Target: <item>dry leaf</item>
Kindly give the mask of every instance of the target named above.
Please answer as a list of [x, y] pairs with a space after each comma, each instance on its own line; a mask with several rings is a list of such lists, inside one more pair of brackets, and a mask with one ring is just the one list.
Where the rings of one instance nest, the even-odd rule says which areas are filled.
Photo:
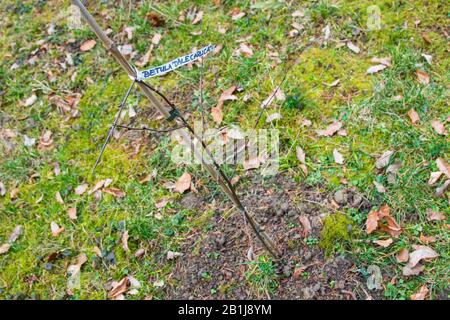
[[253, 52], [251, 48], [247, 45], [245, 43], [241, 43], [240, 46], [239, 50], [240, 54], [246, 57], [250, 57], [253, 56]]
[[352, 51], [355, 53], [358, 53], [356, 54], [360, 53], [360, 48], [355, 45], [351, 42], [347, 42], [347, 47]]
[[127, 252], [131, 250], [129, 248], [128, 245], [129, 234], [127, 230], [125, 230], [122, 235], [121, 240], [122, 244], [122, 248]]
[[81, 195], [86, 192], [87, 188], [88, 188], [88, 184], [86, 183], [80, 185], [75, 188], [75, 194], [77, 195]]
[[22, 105], [26, 107], [32, 106], [37, 100], [37, 96], [34, 94], [32, 95], [23, 102]]
[[100, 181], [96, 183], [96, 185], [87, 193], [90, 195], [94, 193], [98, 190], [102, 188], [105, 184], [106, 181], [104, 180], [100, 180]]
[[408, 264], [404, 266], [402, 270], [402, 274], [405, 276], [413, 276], [418, 275], [423, 272], [424, 268], [426, 267], [422, 266], [424, 265], [418, 264], [414, 267], [410, 267]]
[[333, 135], [339, 130], [340, 130], [343, 124], [341, 123], [343, 122], [336, 121], [331, 124], [324, 130], [316, 130], [318, 136], [327, 136], [329, 137]]
[[303, 238], [304, 238], [308, 237], [312, 229], [310, 222], [307, 216], [305, 215], [301, 215], [299, 218], [301, 224], [303, 228], [302, 233], [301, 233]]
[[450, 178], [450, 165], [445, 162], [445, 160], [439, 157], [436, 160], [436, 164], [440, 171], [444, 174], [449, 178]]
[[389, 67], [391, 66], [391, 57], [384, 57], [380, 58], [376, 57], [373, 57], [371, 60], [371, 62], [381, 64], [386, 66]]
[[417, 123], [420, 119], [418, 114], [414, 109], [410, 109], [407, 114], [408, 114], [408, 115], [411, 120], [412, 124], [417, 124]]
[[55, 198], [56, 200], [59, 204], [64, 205], [64, 200], [63, 200], [61, 195], [59, 191], [58, 190], [55, 194]]
[[431, 120], [431, 125], [436, 132], [437, 133], [440, 135], [442, 135], [446, 136], [448, 134], [446, 130], [444, 125], [438, 120], [433, 120], [432, 122]]
[[389, 238], [385, 240], [378, 240], [372, 241], [375, 243], [385, 248], [389, 246], [393, 243], [393, 239], [391, 238]]
[[280, 113], [272, 113], [274, 114], [270, 114], [266, 119], [266, 123], [270, 123], [275, 120], [281, 119], [282, 117]]
[[450, 184], [450, 179], [449, 179], [445, 181], [444, 184], [437, 188], [436, 187], [435, 194], [437, 197], [441, 197], [445, 192], [449, 186]]
[[259, 168], [261, 164], [261, 160], [260, 157], [255, 157], [253, 158], [244, 160], [243, 164], [244, 170], [249, 170]]
[[305, 164], [306, 156], [306, 155], [303, 149], [299, 146], [297, 146], [296, 149], [296, 155], [298, 160], [303, 164]]
[[108, 295], [109, 298], [115, 298], [121, 295], [127, 291], [130, 285], [130, 282], [127, 276], [122, 279], [122, 280], [118, 282], [114, 282], [112, 285], [112, 289], [110, 291]]
[[387, 66], [383, 64], [379, 64], [379, 65], [372, 66], [367, 70], [367, 74], [373, 74], [385, 69], [386, 67], [387, 69]]
[[1, 245], [0, 248], [0, 255], [3, 254], [7, 253], [9, 250], [11, 246], [11, 244], [7, 243], [5, 243]]
[[385, 151], [377, 160], [375, 164], [376, 168], [381, 169], [385, 167], [389, 164], [390, 160], [390, 158], [394, 153], [394, 151], [388, 150], [389, 151]]
[[202, 22], [203, 17], [203, 13], [204, 15], [203, 11], [199, 11], [192, 22], [193, 25], [198, 24], [201, 20]]
[[191, 184], [192, 176], [188, 173], [186, 172], [176, 181], [174, 191], [176, 192], [183, 193], [187, 190], [191, 188]]
[[432, 236], [426, 236], [421, 233], [419, 238], [422, 243], [427, 244], [431, 243], [436, 242], [436, 237]]
[[335, 163], [339, 164], [343, 164], [344, 162], [344, 158], [342, 154], [335, 148], [333, 151], [333, 155]]
[[155, 202], [155, 207], [159, 209], [160, 209], [166, 206], [171, 200], [170, 198], [165, 198], [160, 201], [156, 203]]
[[406, 248], [402, 248], [396, 256], [396, 261], [400, 263], [403, 263], [408, 261], [409, 257], [409, 253], [407, 249]]
[[430, 83], [430, 79], [429, 75], [424, 71], [419, 69], [417, 70], [416, 71], [417, 81], [422, 84], [424, 84], [426, 85]]
[[377, 211], [371, 211], [368, 215], [367, 219], [366, 220], [366, 233], [369, 234], [376, 230], [378, 226], [379, 217]]
[[50, 225], [51, 229], [52, 236], [55, 237], [59, 236], [59, 234], [63, 232], [65, 229], [64, 227], [60, 227], [56, 222], [52, 221]]
[[80, 46], [80, 50], [83, 52], [88, 51], [95, 47], [96, 43], [97, 43], [96, 41], [91, 39], [86, 41]]
[[340, 83], [340, 79], [338, 79], [330, 83], [322, 83], [325, 85], [329, 87], [335, 87]]
[[182, 256], [182, 253], [172, 251], [168, 251], [167, 254], [167, 258], [168, 260], [172, 260], [178, 257]]
[[117, 188], [106, 188], [102, 189], [103, 192], [112, 195], [117, 198], [122, 198], [126, 196], [125, 192]]
[[430, 173], [430, 177], [428, 181], [428, 185], [432, 185], [441, 177], [443, 173], [440, 171], [436, 172], [432, 172]]
[[223, 118], [222, 107], [217, 106], [212, 108], [211, 109], [211, 115], [215, 123], [220, 124], [222, 122]]
[[410, 296], [411, 300], [425, 300], [429, 292], [429, 291], [426, 285], [423, 285], [417, 292]]
[[162, 35], [158, 33], [156, 33], [153, 37], [151, 41], [152, 44], [157, 45], [158, 45], [161, 39], [162, 39]]
[[426, 211], [427, 215], [427, 219], [430, 221], [439, 221], [446, 220], [446, 218], [443, 212], [435, 211], [431, 209], [427, 209]]
[[408, 264], [411, 268], [415, 266], [423, 259], [430, 259], [437, 258], [439, 255], [431, 248], [427, 246], [416, 246], [417, 249], [410, 254], [409, 260]]
[[5, 195], [7, 191], [5, 185], [4, 186], [3, 182], [0, 181], [0, 196], [4, 196]]
[[76, 207], [72, 207], [67, 210], [68, 215], [71, 220], [76, 220], [77, 218], [77, 211]]
[[375, 186], [376, 190], [380, 193], [385, 193], [386, 191], [384, 186], [380, 183], [374, 180], [373, 183]]
[[0, 254], [4, 254], [8, 252], [11, 246], [19, 237], [22, 233], [23, 232], [23, 228], [21, 225], [17, 225], [19, 226], [16, 226], [12, 233], [10, 234], [8, 238], [7, 243], [2, 244], [0, 247]]
[[424, 53], [424, 54], [421, 55], [427, 62], [429, 65], [432, 65], [432, 60], [433, 60], [432, 56]]

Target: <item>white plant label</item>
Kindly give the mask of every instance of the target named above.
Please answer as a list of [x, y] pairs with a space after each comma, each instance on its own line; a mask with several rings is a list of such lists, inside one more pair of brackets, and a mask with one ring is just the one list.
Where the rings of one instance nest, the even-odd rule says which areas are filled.
[[145, 79], [157, 76], [163, 75], [180, 67], [187, 64], [195, 61], [204, 56], [210, 52], [214, 50], [215, 46], [211, 44], [190, 54], [183, 56], [177, 58], [167, 63], [160, 66], [154, 67], [147, 70], [137, 72], [137, 80], [141, 81]]

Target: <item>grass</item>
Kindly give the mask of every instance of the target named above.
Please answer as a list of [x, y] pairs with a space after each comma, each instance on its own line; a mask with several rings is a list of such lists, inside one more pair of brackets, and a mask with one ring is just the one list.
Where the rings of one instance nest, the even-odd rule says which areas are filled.
[[[449, 63], [445, 37], [440, 30], [448, 21], [443, 1], [323, 1], [269, 2], [253, 7], [250, 1], [223, 1], [219, 10], [207, 0], [194, 2], [205, 14], [201, 24], [176, 23], [180, 11], [190, 9], [191, 1], [156, 2], [135, 5], [129, 14], [128, 6], [100, 4], [92, 9], [103, 27], [109, 27], [119, 43], [130, 42], [140, 56], [145, 53], [154, 34], [159, 31], [163, 36], [149, 65], [159, 64], [207, 43], [222, 44], [223, 48], [219, 54], [205, 60], [205, 103], [208, 109], [214, 107], [221, 91], [235, 84], [253, 95], [250, 101], [229, 101], [224, 107], [224, 124], [236, 123], [243, 127], [252, 126], [260, 105], [284, 76], [284, 64], [276, 65], [269, 55], [277, 51], [281, 60], [292, 57], [297, 60], [290, 70], [282, 88], [288, 99], [280, 108], [283, 118], [272, 125], [281, 131], [281, 170], [289, 172], [297, 181], [325, 187], [329, 193], [339, 189], [343, 180], [364, 193], [374, 207], [387, 203], [405, 230], [389, 249], [376, 247], [370, 242], [379, 236], [361, 234], [350, 248], [361, 270], [372, 264], [379, 265], [389, 279], [396, 278], [398, 282], [386, 286], [385, 298], [406, 299], [423, 284], [429, 285], [433, 297], [448, 286], [449, 234], [445, 224], [426, 222], [426, 208], [448, 212], [448, 199], [433, 197], [434, 189], [427, 185], [430, 171], [436, 171], [435, 158], [450, 159], [450, 147], [447, 137], [437, 135], [429, 124], [434, 118], [444, 122], [448, 115], [448, 95]], [[99, 45], [84, 54], [77, 49], [82, 42], [95, 36], [84, 26], [78, 30], [69, 29], [60, 8], [68, 8], [68, 1], [25, 1], [5, 0], [0, 5], [2, 33], [0, 37], [0, 130], [11, 129], [17, 134], [15, 138], [0, 138], [0, 181], [6, 185], [8, 193], [0, 199], [0, 243], [4, 243], [16, 225], [24, 225], [24, 233], [0, 259], [0, 298], [83, 299], [107, 299], [107, 283], [129, 274], [137, 278], [143, 286], [135, 300], [151, 295], [156, 299], [165, 298], [165, 292], [152, 284], [161, 278], [169, 282], [173, 263], [163, 260], [167, 250], [178, 251], [190, 230], [208, 227], [208, 216], [198, 220], [199, 213], [185, 210], [162, 184], [180, 176], [186, 170], [194, 172], [194, 167], [180, 168], [169, 160], [170, 138], [144, 137], [138, 154], [133, 155], [135, 137], [126, 136], [110, 143], [95, 178], [89, 173], [129, 80]], [[152, 80], [194, 117], [199, 118], [198, 87], [200, 68], [181, 68], [166, 77]], [[421, 233], [438, 238], [432, 246], [441, 256], [429, 263], [421, 276], [404, 278], [393, 254], [401, 248], [417, 244]], [[256, 264], [248, 266], [247, 284], [253, 290], [274, 291], [277, 279], [266, 256], [260, 256]], [[99, 202], [92, 195], [75, 195], [73, 189], [85, 182], [91, 185], [104, 178], [112, 178], [114, 187], [124, 190], [127, 196], [120, 200], [106, 194]], [[87, 254], [89, 262], [83, 267], [81, 288], [68, 297], [66, 267], [80, 253]], [[51, 95], [65, 96], [75, 92], [81, 94], [79, 118], [69, 119], [51, 101]], [[376, 156], [389, 149], [396, 151], [392, 160], [403, 164], [393, 184], [374, 165]], [[54, 149], [44, 151], [23, 146], [23, 134], [38, 139], [46, 129], [53, 131]], [[318, 139], [313, 130], [326, 127], [332, 119], [342, 119], [348, 135]], [[332, 39], [350, 39], [363, 50], [357, 54], [332, 42], [320, 43], [326, 25], [331, 27]], [[130, 100], [139, 114], [139, 121], [157, 127], [160, 123], [146, 116], [150, 108], [144, 99], [135, 94]], [[378, 4], [382, 15], [382, 30], [366, 30], [367, 6]], [[372, 56], [392, 56], [392, 67], [374, 75], [366, 75]], [[306, 28], [295, 38], [288, 37], [292, 11], [304, 10], [305, 17], [299, 20]], [[233, 55], [237, 40], [250, 36], [246, 42], [253, 47], [254, 55], [248, 58]], [[309, 174], [306, 178], [295, 159], [295, 146], [300, 146], [306, 151]], [[151, 11], [159, 12], [167, 22], [165, 26], [154, 28], [144, 16]], [[211, 198], [221, 193], [203, 172], [194, 178], [211, 191]], [[431, 75], [430, 85], [418, 84], [415, 74], [418, 65]], [[362, 229], [368, 212], [350, 210], [346, 212]], [[175, 199], [161, 211], [162, 219], [157, 219], [155, 203], [169, 195]], [[129, 230], [131, 252], [125, 252], [119, 244], [123, 230]], [[50, 221], [65, 226], [65, 231], [57, 238], [50, 236]], [[334, 162], [332, 153], [337, 147], [346, 159], [345, 170]], [[413, 107], [421, 118], [419, 125], [412, 126], [406, 114]], [[95, 255], [96, 246], [106, 255], [114, 253], [115, 265]], [[229, 13], [234, 6], [248, 14], [233, 22]], [[67, 217], [66, 209], [77, 207], [79, 219], [74, 222]], [[122, 31], [125, 26], [135, 26], [133, 39], [127, 40]], [[148, 250], [144, 260], [135, 258], [132, 253], [140, 247]], [[37, 102], [28, 108], [22, 104], [34, 92], [38, 97]], [[372, 181], [381, 182], [388, 190], [383, 195], [376, 191]], [[154, 172], [151, 182], [143, 185], [138, 182], [145, 174]], [[433, 55], [433, 65], [426, 64], [421, 53]], [[230, 176], [242, 173], [242, 168], [226, 168]], [[66, 52], [71, 52], [74, 66], [67, 66]], [[66, 204], [59, 204], [54, 198], [59, 190]], [[12, 199], [9, 192], [15, 188], [19, 189], [18, 199]], [[49, 263], [48, 256], [56, 252], [65, 252]], [[223, 35], [216, 31], [217, 23], [228, 29]], [[61, 175], [54, 175], [54, 163], [61, 165]], [[325, 84], [340, 79], [339, 86], [329, 88]], [[312, 127], [300, 126], [304, 118], [312, 121]], [[52, 22], [56, 26], [53, 35], [46, 32]], [[311, 48], [303, 48], [312, 38]], [[202, 30], [201, 37], [191, 33]], [[29, 61], [36, 54], [36, 62]]]

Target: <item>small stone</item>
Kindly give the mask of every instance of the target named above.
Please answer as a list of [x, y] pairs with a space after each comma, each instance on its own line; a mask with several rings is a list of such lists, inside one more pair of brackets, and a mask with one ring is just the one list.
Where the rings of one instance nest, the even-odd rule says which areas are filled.
[[342, 205], [348, 202], [348, 198], [347, 194], [344, 189], [342, 189], [337, 191], [336, 191], [334, 195], [334, 199], [338, 204]]
[[285, 265], [283, 268], [283, 274], [287, 277], [289, 277], [291, 274], [291, 267], [289, 265]]
[[53, 264], [49, 263], [45, 263], [44, 268], [45, 270], [50, 271], [53, 269]]

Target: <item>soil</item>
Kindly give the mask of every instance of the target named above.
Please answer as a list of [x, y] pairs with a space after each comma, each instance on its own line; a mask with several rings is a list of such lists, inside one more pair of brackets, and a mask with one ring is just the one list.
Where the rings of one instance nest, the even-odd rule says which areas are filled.
[[[218, 208], [210, 222], [209, 232], [197, 230], [190, 236], [182, 249], [183, 255], [176, 260], [170, 283], [166, 293], [166, 299], [364, 299], [371, 298], [364, 281], [351, 258], [341, 254], [327, 259], [317, 243], [307, 244], [304, 237], [319, 239], [322, 226], [322, 219], [327, 215], [335, 213], [333, 196], [319, 189], [299, 184], [279, 175], [268, 180], [252, 177], [248, 187], [241, 185], [237, 187], [242, 202], [273, 239], [283, 254], [283, 259], [275, 262], [275, 271], [272, 277], [276, 282], [271, 290], [248, 280], [250, 270], [254, 270], [253, 260], [264, 253], [262, 245], [251, 231], [254, 258], [249, 253], [250, 245], [242, 215], [238, 212], [229, 208]], [[198, 210], [203, 210], [207, 199], [201, 199], [198, 194], [188, 193], [182, 203]], [[311, 231], [307, 236], [299, 219], [300, 215], [306, 215], [311, 225]], [[347, 198], [354, 198], [353, 194]]]

